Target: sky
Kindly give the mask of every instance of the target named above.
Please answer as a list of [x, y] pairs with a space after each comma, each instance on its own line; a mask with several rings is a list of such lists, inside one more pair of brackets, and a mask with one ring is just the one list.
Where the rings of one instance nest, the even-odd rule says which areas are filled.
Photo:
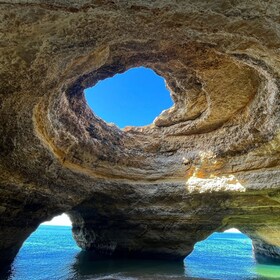
[[[165, 85], [164, 79], [156, 74], [153, 70], [142, 67], [137, 68], [133, 68], [125, 72], [99, 82], [93, 87], [85, 90], [85, 96], [89, 106], [95, 114], [110, 123], [115, 123], [118, 127], [122, 128], [126, 126], [142, 126], [151, 124], [156, 117], [164, 110], [170, 108], [173, 104], [170, 94]], [[70, 226], [71, 222], [69, 218], [66, 214], [63, 214], [54, 218], [50, 221], [43, 223], [45, 225], [56, 225]], [[239, 232], [234, 229], [230, 229], [229, 232]]]
[[85, 90], [85, 96], [88, 103], [93, 112], [107, 122], [111, 123], [115, 123], [118, 127], [122, 128], [126, 126], [142, 126], [151, 124], [156, 117], [164, 110], [170, 108], [173, 104], [170, 94], [165, 85], [164, 79], [156, 74], [154, 71], [148, 68], [139, 67], [137, 68], [133, 68], [125, 72], [99, 82], [93, 87]]
[[66, 214], [64, 214], [54, 217], [51, 221], [47, 221], [41, 224], [45, 225], [60, 226], [71, 226], [72, 224], [69, 218]]

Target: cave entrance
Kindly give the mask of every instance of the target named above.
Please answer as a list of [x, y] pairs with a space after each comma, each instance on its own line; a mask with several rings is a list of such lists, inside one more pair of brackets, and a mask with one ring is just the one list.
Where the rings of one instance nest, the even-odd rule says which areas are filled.
[[51, 221], [44, 222], [27, 238], [23, 244], [12, 265], [11, 272], [14, 279], [58, 279], [58, 278], [65, 279], [73, 261], [77, 255], [81, 250], [76, 244], [72, 236], [72, 225], [70, 219], [66, 214], [54, 217]]
[[252, 277], [252, 274], [256, 274], [256, 265], [252, 250], [252, 242], [250, 238], [235, 229], [230, 229], [230, 230], [220, 233], [215, 232], [206, 239], [196, 244], [194, 250], [184, 261], [186, 274], [192, 277], [216, 279], [216, 278], [231, 279], [248, 279]]
[[156, 117], [164, 110], [172, 106], [173, 104], [170, 94], [165, 85], [164, 79], [158, 75], [151, 69], [143, 67], [139, 67], [137, 68], [133, 68], [125, 72], [106, 79], [99, 82], [93, 87], [85, 90], [85, 96], [88, 104], [94, 113], [108, 123], [113, 123], [120, 128], [124, 128], [126, 126], [143, 126], [151, 124]]

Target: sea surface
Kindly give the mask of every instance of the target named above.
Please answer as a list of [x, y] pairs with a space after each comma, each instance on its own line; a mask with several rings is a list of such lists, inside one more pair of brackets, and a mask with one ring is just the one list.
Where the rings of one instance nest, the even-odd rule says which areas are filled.
[[0, 276], [0, 279], [19, 280], [33, 280], [37, 279], [46, 280], [85, 280], [96, 279], [109, 280], [118, 279], [122, 280], [149, 279], [168, 279], [172, 280], [183, 279], [202, 279], [251, 280], [280, 279], [280, 266], [272, 265], [260, 265], [256, 263], [252, 255], [252, 250], [251, 239], [240, 233], [214, 233], [206, 240], [197, 244], [193, 253], [186, 258], [183, 262], [176, 262], [145, 260], [99, 260], [92, 261], [85, 252], [81, 251], [73, 240], [70, 227], [41, 225], [25, 242], [14, 262], [10, 270], [7, 274]]

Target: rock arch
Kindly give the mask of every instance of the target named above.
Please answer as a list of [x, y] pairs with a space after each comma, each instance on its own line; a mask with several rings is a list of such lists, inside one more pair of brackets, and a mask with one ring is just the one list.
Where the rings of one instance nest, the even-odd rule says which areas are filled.
[[[60, 213], [70, 211], [74, 219], [74, 232], [79, 242], [91, 247], [91, 239], [85, 233], [100, 239], [100, 252], [135, 254], [140, 252], [158, 257], [181, 258], [190, 252], [194, 243], [221, 227], [232, 226], [245, 230], [258, 244], [255, 248], [259, 254], [279, 258], [280, 185], [279, 180], [279, 109], [279, 39], [277, 17], [280, 8], [278, 2], [249, 1], [245, 3], [190, 1], [175, 5], [173, 1], [128, 1], [81, 1], [77, 3], [60, 0], [53, 3], [34, 0], [1, 3], [2, 28], [6, 36], [1, 51], [0, 136], [0, 250], [1, 262], [11, 262], [26, 237], [42, 222]], [[85, 102], [83, 90], [101, 80], [136, 66], [149, 67], [165, 78], [174, 101], [174, 106], [160, 115], [151, 126], [143, 128], [128, 128], [125, 132], [107, 124], [93, 115]], [[104, 224], [96, 224], [95, 216], [106, 218]], [[126, 243], [123, 237], [124, 233], [129, 237]], [[266, 229], [273, 227], [273, 234]], [[123, 220], [122, 227], [117, 226]]]

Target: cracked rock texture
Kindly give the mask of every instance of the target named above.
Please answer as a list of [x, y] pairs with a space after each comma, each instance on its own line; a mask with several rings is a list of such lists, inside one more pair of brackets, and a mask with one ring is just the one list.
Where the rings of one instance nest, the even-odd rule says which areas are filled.
[[[280, 259], [280, 74], [280, 1], [228, 1], [117, 0], [113, 1], [85, 0], [73, 1], [7, 0], [0, 2], [0, 25], [1, 29], [0, 62], [0, 262], [11, 262], [24, 241], [42, 222], [64, 212], [68, 212], [73, 222], [73, 236], [82, 248], [93, 251], [98, 255], [114, 257], [122, 256], [182, 259], [192, 251], [194, 244], [214, 232], [236, 227], [252, 238], [257, 260]], [[157, 117], [152, 125], [141, 127], [128, 127], [122, 130], [101, 120], [90, 110], [85, 101], [83, 90], [94, 85], [99, 81], [138, 66], [149, 67], [164, 78], [175, 105]]]

